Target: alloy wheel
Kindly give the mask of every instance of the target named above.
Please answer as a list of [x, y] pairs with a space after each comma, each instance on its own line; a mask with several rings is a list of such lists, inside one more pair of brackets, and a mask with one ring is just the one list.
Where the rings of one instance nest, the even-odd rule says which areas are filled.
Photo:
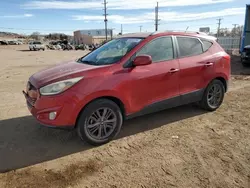
[[223, 91], [220, 85], [219, 84], [216, 84], [212, 85], [208, 92], [207, 96], [207, 100], [210, 107], [211, 106], [212, 108], [216, 108], [220, 105], [223, 95]]
[[88, 134], [93, 138], [98, 140], [102, 140], [105, 139], [111, 135], [115, 128], [117, 124], [117, 118], [115, 112], [111, 109], [106, 107], [104, 108], [100, 108], [95, 111], [87, 118], [86, 125], [85, 125], [87, 129]]

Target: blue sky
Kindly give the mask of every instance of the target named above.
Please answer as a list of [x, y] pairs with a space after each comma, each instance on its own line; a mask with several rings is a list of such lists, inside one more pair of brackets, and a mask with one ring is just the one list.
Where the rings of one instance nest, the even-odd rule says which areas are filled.
[[[72, 35], [74, 30], [85, 29], [95, 29], [104, 28], [103, 16], [103, 0], [1, 0], [0, 5], [0, 31], [8, 31], [29, 34], [36, 31], [41, 33], [60, 32]], [[218, 18], [223, 18], [221, 27], [233, 28], [232, 24], [238, 24], [242, 25], [244, 22], [245, 6], [250, 0], [158, 0], [159, 4], [159, 17], [160, 21], [159, 30], [185, 30], [188, 26], [191, 31], [197, 30], [201, 27], [210, 27], [211, 31], [216, 31]], [[118, 34], [122, 23], [124, 32], [139, 32], [142, 25], [142, 31], [154, 31], [154, 8], [156, 5], [156, 0], [107, 0], [108, 28], [114, 28], [114, 32]]]

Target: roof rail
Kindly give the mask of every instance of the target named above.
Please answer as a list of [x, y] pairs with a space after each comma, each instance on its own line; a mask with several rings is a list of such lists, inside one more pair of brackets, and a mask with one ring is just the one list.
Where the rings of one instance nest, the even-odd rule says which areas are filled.
[[200, 34], [205, 35], [209, 35], [203, 32], [193, 31], [179, 30], [166, 30], [164, 31], [157, 31], [152, 33], [151, 35], [153, 35], [165, 32], [177, 32], [192, 33]]

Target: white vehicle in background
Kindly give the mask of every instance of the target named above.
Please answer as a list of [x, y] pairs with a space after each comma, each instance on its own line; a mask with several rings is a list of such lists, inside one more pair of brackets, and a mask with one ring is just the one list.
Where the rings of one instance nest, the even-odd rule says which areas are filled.
[[38, 41], [32, 41], [34, 42], [30, 42], [29, 45], [29, 49], [32, 50], [36, 51], [37, 50], [43, 50], [44, 52], [45, 48], [45, 45]]
[[10, 45], [19, 45], [21, 44], [17, 41], [13, 40], [9, 40], [8, 43]]

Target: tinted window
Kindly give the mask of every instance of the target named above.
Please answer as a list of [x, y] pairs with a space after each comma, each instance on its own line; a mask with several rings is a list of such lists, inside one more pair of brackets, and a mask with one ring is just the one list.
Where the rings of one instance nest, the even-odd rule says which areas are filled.
[[197, 55], [203, 53], [202, 46], [202, 45], [198, 39], [197, 38], [181, 37], [177, 37], [178, 45], [179, 45], [180, 55], [182, 57], [186, 56], [190, 56]]
[[206, 51], [211, 47], [213, 43], [203, 39], [201, 39], [201, 40], [203, 44], [203, 50]]
[[33, 44], [41, 44], [41, 42], [33, 42]]
[[173, 48], [172, 41], [171, 37], [164, 37], [156, 39], [149, 43], [144, 46], [136, 55], [143, 55], [141, 54], [149, 55], [152, 57], [152, 61], [155, 62], [163, 61], [165, 60], [169, 60], [173, 59]]

